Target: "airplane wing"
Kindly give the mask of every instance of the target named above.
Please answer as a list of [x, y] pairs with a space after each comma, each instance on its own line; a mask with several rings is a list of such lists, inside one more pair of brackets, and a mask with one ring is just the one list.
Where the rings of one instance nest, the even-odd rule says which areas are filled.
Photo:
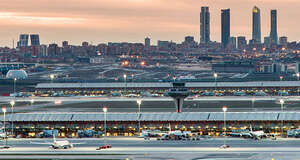
[[52, 142], [30, 142], [30, 144], [37, 144], [50, 145], [54, 143]]
[[70, 144], [76, 145], [83, 144], [87, 144], [84, 142], [80, 143], [72, 143]]

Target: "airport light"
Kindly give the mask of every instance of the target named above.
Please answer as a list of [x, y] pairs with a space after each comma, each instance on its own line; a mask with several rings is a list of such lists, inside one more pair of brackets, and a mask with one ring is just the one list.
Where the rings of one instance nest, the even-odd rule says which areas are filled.
[[[284, 103], [285, 103], [283, 99], [280, 99], [281, 108], [281, 112], [283, 116], [283, 111]], [[281, 137], [283, 137], [283, 117], [281, 117]]]
[[5, 147], [7, 147], [7, 139], [6, 126], [6, 111], [7, 111], [6, 107], [2, 107], [2, 111], [4, 114], [3, 124], [5, 137], [4, 136], [5, 140]]
[[30, 102], [31, 105], [33, 105], [34, 101], [34, 99], [31, 99]]
[[126, 82], [127, 78], [127, 75], [125, 73], [123, 76], [125, 84], [125, 95], [127, 92], [127, 80]]
[[141, 113], [140, 108], [142, 101], [143, 100], [139, 99], [137, 100], [138, 108], [138, 133], [140, 137], [140, 127], [141, 129], [140, 124], [140, 115]]
[[213, 75], [214, 76], [215, 82], [215, 91], [214, 96], [216, 96], [217, 86], [217, 79], [218, 75], [215, 71]]
[[223, 106], [222, 111], [223, 109], [224, 115], [224, 148], [226, 145], [226, 116], [227, 106]]
[[14, 78], [14, 95], [16, 92], [16, 84], [17, 78]]
[[253, 111], [254, 109], [255, 98], [253, 96], [251, 100], [252, 104], [251, 106], [252, 108]]
[[55, 77], [55, 75], [54, 74], [50, 74], [51, 84], [52, 85], [51, 90], [51, 94], [53, 91], [53, 81]]
[[131, 74], [132, 80], [132, 84], [134, 80], [134, 74]]
[[278, 77], [280, 78], [280, 89], [279, 93], [280, 95], [278, 96], [282, 96], [281, 90], [282, 92], [282, 86], [281, 81], [283, 80], [283, 76]]
[[104, 117], [104, 145], [106, 145], [106, 135], [107, 133], [106, 128], [107, 130], [106, 123], [106, 117], [107, 111], [107, 107], [103, 107]]
[[11, 114], [12, 112], [11, 118], [12, 116], [11, 121], [11, 130], [13, 136], [14, 134], [14, 123], [13, 125], [14, 119], [13, 121], [14, 109], [15, 102], [13, 99], [11, 102], [10, 100], [11, 110]]
[[[300, 73], [298, 72], [296, 73], [297, 81], [299, 81]], [[299, 87], [297, 91], [298, 91], [298, 97], [299, 95]]]

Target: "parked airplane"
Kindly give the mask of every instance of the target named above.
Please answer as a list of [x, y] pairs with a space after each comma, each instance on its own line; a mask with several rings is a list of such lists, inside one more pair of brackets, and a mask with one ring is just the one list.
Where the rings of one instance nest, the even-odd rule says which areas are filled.
[[67, 140], [63, 140], [57, 141], [55, 137], [55, 134], [53, 134], [53, 143], [51, 142], [40, 143], [38, 142], [30, 142], [33, 144], [46, 144], [50, 145], [51, 148], [56, 149], [68, 149], [73, 148], [73, 145], [76, 144], [84, 144], [82, 143], [71, 143]]
[[267, 137], [267, 134], [263, 133], [265, 132], [261, 130], [262, 131], [254, 131], [252, 130], [252, 126], [250, 123], [250, 131], [246, 132], [242, 132], [240, 133], [241, 137], [246, 137], [246, 138], [248, 137], [258, 140], [262, 139], [263, 137]]

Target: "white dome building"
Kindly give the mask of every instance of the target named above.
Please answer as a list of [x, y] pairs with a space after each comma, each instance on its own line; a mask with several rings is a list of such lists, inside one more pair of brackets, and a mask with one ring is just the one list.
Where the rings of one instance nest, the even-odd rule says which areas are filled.
[[11, 79], [15, 79], [13, 78], [20, 79], [27, 79], [28, 77], [27, 73], [23, 70], [9, 70], [6, 75], [6, 78]]

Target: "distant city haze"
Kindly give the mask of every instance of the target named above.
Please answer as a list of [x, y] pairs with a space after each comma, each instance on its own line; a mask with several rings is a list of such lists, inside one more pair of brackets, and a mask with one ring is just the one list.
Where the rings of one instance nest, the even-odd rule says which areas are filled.
[[13, 39], [17, 41], [20, 33], [31, 33], [40, 35], [41, 44], [56, 43], [60, 45], [63, 40], [69, 41], [69, 44], [79, 45], [83, 41], [91, 42], [94, 44], [110, 42], [144, 42], [145, 37], [151, 37], [151, 44], [156, 44], [157, 40], [171, 40], [175, 42], [180, 42], [184, 40], [184, 36], [190, 35], [195, 37], [195, 41], [199, 42], [200, 26], [200, 16], [201, 6], [209, 6], [211, 19], [210, 30], [212, 41], [221, 41], [221, 9], [230, 8], [231, 24], [231, 36], [246, 36], [248, 41], [252, 36], [252, 10], [255, 5], [261, 9], [261, 13], [262, 37], [270, 35], [270, 9], [278, 9], [278, 36], [287, 36], [290, 41], [299, 41], [300, 37], [299, 24], [300, 12], [299, 8], [300, 4], [300, 0], [25, 0], [1, 0], [0, 17], [0, 46], [7, 46], [11, 47]]

